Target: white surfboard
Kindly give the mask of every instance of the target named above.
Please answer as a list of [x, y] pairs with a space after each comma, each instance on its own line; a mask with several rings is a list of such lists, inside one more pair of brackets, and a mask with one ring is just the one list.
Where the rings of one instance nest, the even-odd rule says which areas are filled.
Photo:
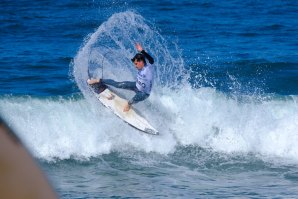
[[[140, 115], [132, 108], [127, 112], [124, 112], [123, 110], [127, 102], [127, 100], [123, 99], [113, 92], [106, 88], [105, 90], [98, 94], [93, 91], [96, 97], [102, 104], [108, 108], [113, 111], [114, 115], [115, 114], [124, 121], [135, 128], [141, 131], [149, 134], [158, 135], [159, 133], [155, 128], [151, 126], [147, 120]], [[112, 99], [108, 99], [112, 97], [113, 95]]]

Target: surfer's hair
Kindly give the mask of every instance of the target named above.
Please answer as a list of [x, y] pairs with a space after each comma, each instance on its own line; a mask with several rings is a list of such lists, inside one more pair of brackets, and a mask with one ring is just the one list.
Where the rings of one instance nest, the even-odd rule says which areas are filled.
[[142, 60], [146, 65], [145, 56], [141, 53], [137, 53], [131, 60], [133, 63], [136, 59], [138, 61]]

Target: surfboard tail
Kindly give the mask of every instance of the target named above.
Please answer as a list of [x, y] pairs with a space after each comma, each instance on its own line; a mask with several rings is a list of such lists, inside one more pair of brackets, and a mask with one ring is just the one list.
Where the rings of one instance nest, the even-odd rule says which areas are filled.
[[101, 83], [96, 83], [92, 85], [89, 86], [93, 89], [93, 91], [98, 94], [99, 94], [103, 92], [107, 87], [105, 84]]

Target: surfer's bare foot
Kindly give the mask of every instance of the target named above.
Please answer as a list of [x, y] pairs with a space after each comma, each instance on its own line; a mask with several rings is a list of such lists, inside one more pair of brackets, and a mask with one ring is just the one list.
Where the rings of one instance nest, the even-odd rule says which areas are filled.
[[109, 96], [107, 96], [107, 99], [110, 100], [114, 99], [115, 96], [113, 94], [109, 94]]
[[128, 112], [130, 109], [131, 107], [132, 106], [127, 103], [125, 106], [123, 111], [126, 112]]
[[96, 84], [94, 83], [99, 83], [100, 81], [100, 79], [96, 79], [90, 78], [92, 79], [88, 79], [87, 82], [89, 85]]

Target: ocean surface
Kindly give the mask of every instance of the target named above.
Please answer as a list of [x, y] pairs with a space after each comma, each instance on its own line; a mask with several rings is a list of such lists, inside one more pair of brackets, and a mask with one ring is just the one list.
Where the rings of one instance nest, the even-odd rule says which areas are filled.
[[[0, 8], [0, 115], [17, 134], [36, 159], [61, 198], [273, 198], [298, 198], [298, 2], [294, 0], [255, 1], [175, 0], [148, 1], [136, 0], [115, 0], [109, 1], [85, 0], [37, 1], [21, 0], [15, 1], [1, 0]], [[134, 106], [160, 131], [160, 136], [152, 136], [139, 132], [123, 122], [98, 102], [90, 92], [86, 84], [88, 76], [111, 78], [118, 80], [134, 80], [136, 71], [130, 59], [136, 52], [134, 45], [137, 41], [155, 58], [155, 79], [153, 91], [148, 99]], [[133, 93], [118, 90], [129, 100]]]

